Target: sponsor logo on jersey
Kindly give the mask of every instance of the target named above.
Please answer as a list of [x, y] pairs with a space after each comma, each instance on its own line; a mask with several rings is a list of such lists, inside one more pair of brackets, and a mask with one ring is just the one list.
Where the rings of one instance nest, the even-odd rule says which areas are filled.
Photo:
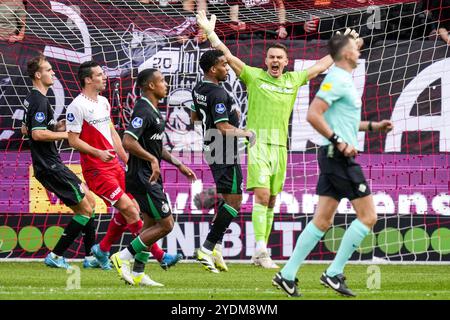
[[268, 83], [264, 83], [260, 85], [260, 87], [261, 89], [279, 93], [289, 94], [293, 94], [294, 93], [294, 89], [292, 88], [287, 88], [279, 87], [274, 85], [266, 84]]
[[139, 117], [135, 117], [132, 121], [132, 127], [136, 129], [142, 127], [143, 121], [143, 119]]
[[121, 192], [121, 188], [119, 186], [114, 192], [113, 191], [109, 197], [111, 200], [115, 200], [113, 199]]
[[204, 95], [200, 94], [195, 91], [194, 92], [194, 96], [197, 100], [199, 102], [205, 102], [207, 101], [207, 97]]
[[215, 109], [216, 112], [220, 114], [221, 114], [225, 113], [226, 109], [225, 105], [222, 103], [218, 103], [220, 104], [216, 104]]
[[332, 83], [326, 83], [322, 84], [322, 85], [320, 89], [323, 91], [330, 91], [332, 87]]
[[154, 134], [150, 137], [150, 140], [162, 140], [163, 138], [164, 133], [163, 135], [163, 133], [159, 134], [156, 133]]
[[74, 114], [72, 113], [68, 113], [66, 117], [67, 119], [67, 121], [72, 122], [75, 120]]
[[42, 123], [45, 119], [45, 114], [42, 112], [37, 112], [35, 116], [36, 121], [39, 121], [37, 122]]
[[103, 118], [97, 119], [95, 119], [88, 122], [90, 125], [94, 125], [106, 122], [110, 122], [110, 116], [108, 116]]

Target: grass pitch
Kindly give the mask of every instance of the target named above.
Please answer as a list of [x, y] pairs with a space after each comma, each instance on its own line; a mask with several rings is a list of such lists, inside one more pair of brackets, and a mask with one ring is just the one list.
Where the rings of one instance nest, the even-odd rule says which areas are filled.
[[[195, 263], [181, 263], [167, 271], [162, 270], [156, 263], [149, 263], [146, 269], [153, 279], [164, 284], [163, 288], [142, 288], [125, 285], [118, 277], [116, 271], [84, 270], [79, 263], [72, 263], [80, 268], [80, 289], [67, 289], [68, 282], [76, 285], [75, 275], [60, 269], [47, 268], [43, 263], [33, 262], [0, 262], [0, 299], [120, 299], [162, 299], [166, 300], [191, 299], [211, 300], [238, 299], [265, 300], [288, 299], [285, 294], [271, 285], [271, 279], [276, 271], [263, 269], [247, 264], [229, 264], [229, 272], [214, 274], [204, 271], [200, 265]], [[368, 289], [368, 265], [347, 265], [345, 272], [348, 278], [347, 283], [358, 295], [356, 299], [450, 299], [450, 265], [380, 265], [380, 289]], [[322, 287], [319, 283], [319, 278], [327, 265], [307, 264], [302, 267], [298, 275], [300, 289], [303, 295], [300, 299], [349, 299], [338, 296], [330, 289]]]

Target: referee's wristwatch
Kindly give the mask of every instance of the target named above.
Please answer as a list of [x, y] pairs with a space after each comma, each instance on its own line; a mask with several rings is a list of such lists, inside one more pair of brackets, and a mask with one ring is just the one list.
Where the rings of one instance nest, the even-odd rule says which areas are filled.
[[336, 134], [333, 131], [333, 134], [327, 139], [335, 146], [336, 146], [341, 143], [344, 143], [344, 140]]

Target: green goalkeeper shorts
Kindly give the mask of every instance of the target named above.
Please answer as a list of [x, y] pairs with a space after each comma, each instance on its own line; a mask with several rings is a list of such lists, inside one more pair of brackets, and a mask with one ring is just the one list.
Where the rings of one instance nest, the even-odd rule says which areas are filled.
[[287, 149], [285, 146], [256, 143], [253, 147], [249, 148], [248, 155], [247, 178], [247, 190], [252, 190], [255, 188], [264, 188], [269, 189], [271, 195], [276, 195], [282, 191], [285, 181], [287, 166]]

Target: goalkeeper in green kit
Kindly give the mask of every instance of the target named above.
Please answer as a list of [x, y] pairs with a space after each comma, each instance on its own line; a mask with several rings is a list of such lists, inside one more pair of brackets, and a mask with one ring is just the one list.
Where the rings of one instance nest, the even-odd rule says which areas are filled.
[[[248, 151], [247, 190], [254, 192], [254, 203], [252, 213], [252, 220], [256, 244], [256, 249], [252, 259], [253, 263], [264, 268], [278, 268], [269, 255], [267, 245], [272, 227], [274, 216], [274, 208], [277, 195], [282, 191], [285, 180], [287, 164], [287, 150], [288, 128], [289, 121], [299, 88], [329, 68], [334, 62], [329, 54], [318, 61], [311, 67], [302, 71], [287, 72], [283, 73], [284, 69], [288, 64], [287, 49], [283, 44], [269, 44], [266, 54], [265, 62], [267, 70], [248, 66], [242, 61], [233, 55], [227, 47], [220, 40], [214, 31], [216, 19], [214, 14], [209, 21], [204, 11], [200, 11], [197, 15], [197, 22], [199, 26], [207, 35], [212, 47], [220, 50], [224, 53], [229, 65], [240, 79], [244, 82], [247, 88], [248, 100], [247, 129], [255, 131], [257, 136], [257, 144]], [[347, 29], [346, 34], [350, 32], [356, 38], [356, 33]]]

